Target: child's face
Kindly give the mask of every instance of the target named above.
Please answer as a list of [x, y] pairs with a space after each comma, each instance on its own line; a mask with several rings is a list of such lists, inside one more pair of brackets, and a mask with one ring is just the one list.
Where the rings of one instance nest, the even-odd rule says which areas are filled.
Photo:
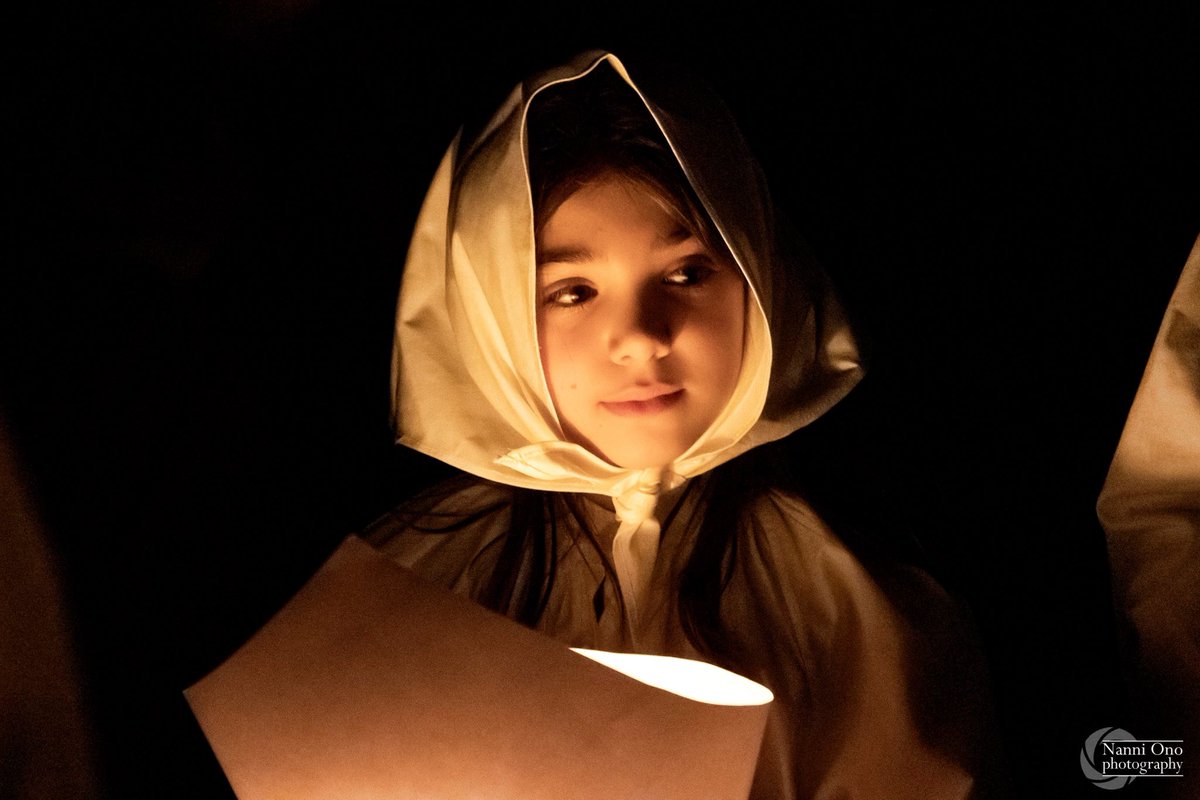
[[616, 465], [631, 468], [664, 466], [686, 451], [720, 414], [736, 386], [742, 361], [746, 288], [740, 271], [727, 256], [718, 256], [684, 228], [641, 184], [609, 174], [592, 181], [568, 197], [545, 221], [538, 238], [538, 331], [541, 359], [555, 406], [568, 438]]

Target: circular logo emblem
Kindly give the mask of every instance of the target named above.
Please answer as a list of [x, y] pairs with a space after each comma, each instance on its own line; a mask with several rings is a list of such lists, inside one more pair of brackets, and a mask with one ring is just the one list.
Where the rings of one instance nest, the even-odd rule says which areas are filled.
[[1097, 766], [1100, 760], [1097, 756], [1097, 751], [1101, 743], [1108, 741], [1134, 739], [1133, 735], [1122, 729], [1113, 727], [1100, 729], [1096, 731], [1087, 738], [1080, 752], [1080, 762], [1083, 773], [1094, 785], [1106, 789], [1118, 789], [1124, 787], [1134, 780], [1134, 776], [1122, 775], [1114, 776], [1104, 774]]

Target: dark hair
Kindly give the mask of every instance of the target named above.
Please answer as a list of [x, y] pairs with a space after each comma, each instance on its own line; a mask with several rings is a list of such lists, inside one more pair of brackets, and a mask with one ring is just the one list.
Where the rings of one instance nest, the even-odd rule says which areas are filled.
[[[368, 542], [386, 551], [387, 544], [396, 534], [449, 535], [501, 514], [503, 534], [484, 544], [467, 568], [479, 578], [470, 594], [480, 604], [534, 629], [546, 610], [557, 576], [557, 555], [580, 538], [588, 541], [603, 561], [604, 575], [592, 600], [597, 620], [603, 612], [605, 582], [617, 582], [616, 573], [589, 522], [582, 498], [576, 494], [493, 485], [497, 491], [486, 504], [468, 510], [443, 510], [446, 502], [477, 484], [480, 479], [464, 474], [428, 488], [370, 525], [361, 533]], [[690, 482], [662, 524], [665, 531], [683, 525], [683, 538], [695, 541], [675, 588], [680, 621], [687, 638], [701, 652], [732, 666], [749, 654], [739, 653], [719, 613], [721, 598], [735, 571], [739, 540], [750, 534], [743, 512], [761, 495], [788, 482], [775, 472], [783, 464], [769, 444]], [[684, 502], [689, 492], [702, 492], [696, 504]], [[678, 517], [682, 508], [692, 509], [690, 516]]]
[[714, 253], [723, 253], [726, 248], [674, 153], [640, 96], [612, 69], [603, 63], [583, 78], [546, 87], [533, 98], [526, 120], [527, 148], [535, 226], [538, 232], [549, 216], [574, 192], [604, 175], [616, 175], [640, 185], [682, 226], [704, 243]]
[[[911, 531], [893, 528], [886, 539], [873, 534], [881, 519], [852, 510], [840, 476], [825, 476], [824, 464], [800, 457], [788, 441], [764, 444], [690, 482], [684, 492], [701, 492], [697, 503], [678, 502], [662, 523], [664, 531], [673, 530], [679, 538], [694, 542], [674, 588], [681, 627], [693, 647], [715, 661], [746, 674], [756, 671], [758, 653], [744, 650], [721, 616], [721, 599], [744, 553], [763, 552], [763, 543], [752, 538], [760, 534], [750, 522], [755, 503], [772, 491], [783, 492], [802, 499], [830, 527], [869, 571], [895, 564], [925, 565], [927, 558]], [[450, 535], [502, 514], [498, 522], [487, 526], [504, 532], [481, 547], [468, 566], [474, 601], [534, 629], [546, 610], [557, 576], [557, 556], [581, 538], [588, 541], [603, 560], [604, 551], [578, 495], [490, 484], [496, 491], [485, 495], [489, 501], [464, 511], [453, 498], [477, 486], [482, 480], [464, 473], [428, 488], [364, 529], [363, 537], [382, 550], [396, 534]], [[604, 560], [605, 573], [592, 600], [597, 618], [603, 613], [604, 582], [617, 580], [612, 564]], [[677, 512], [687, 506], [695, 512], [680, 519]]]

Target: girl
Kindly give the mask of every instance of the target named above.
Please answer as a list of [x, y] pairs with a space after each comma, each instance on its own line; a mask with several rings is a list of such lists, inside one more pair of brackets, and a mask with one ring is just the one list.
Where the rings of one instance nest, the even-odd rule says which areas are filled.
[[427, 493], [379, 521], [366, 536], [397, 562], [570, 645], [708, 659], [762, 682], [776, 693], [752, 794], [759, 798], [841, 797], [958, 798], [980, 794], [982, 729], [968, 648], [945, 595], [922, 573], [894, 565], [870, 574], [800, 497], [784, 489], [767, 446], [821, 415], [862, 376], [855, 342], [822, 271], [792, 248], [778, 229], [759, 169], [720, 104], [702, 91], [631, 71], [612, 54], [587, 53], [518, 87], [477, 137], [456, 139], [443, 160], [418, 218], [400, 292], [393, 377], [395, 423], [399, 441], [471, 474]]

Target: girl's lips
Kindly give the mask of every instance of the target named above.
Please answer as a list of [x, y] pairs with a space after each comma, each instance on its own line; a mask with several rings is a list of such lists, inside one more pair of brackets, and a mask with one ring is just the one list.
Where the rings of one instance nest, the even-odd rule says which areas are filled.
[[664, 393], [647, 399], [610, 402], [601, 402], [600, 405], [608, 411], [619, 416], [637, 416], [657, 413], [672, 407], [682, 399], [684, 391], [682, 388], [674, 391]]

